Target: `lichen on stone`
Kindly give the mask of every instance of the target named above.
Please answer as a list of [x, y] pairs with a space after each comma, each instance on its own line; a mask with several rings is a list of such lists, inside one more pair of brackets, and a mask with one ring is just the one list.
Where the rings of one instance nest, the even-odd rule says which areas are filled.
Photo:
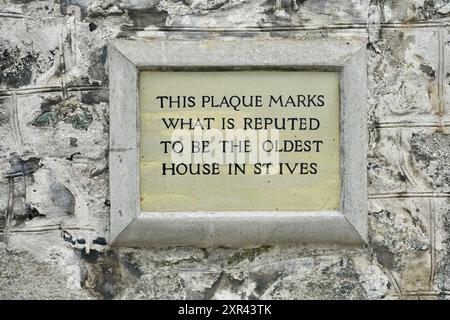
[[438, 132], [428, 133], [419, 132], [411, 134], [410, 142], [412, 155], [420, 168], [425, 171], [430, 185], [437, 187], [446, 187], [450, 186], [450, 134]]
[[0, 37], [0, 87], [4, 86], [7, 87], [16, 88], [30, 84], [33, 78], [33, 72], [32, 67], [37, 61], [37, 56], [30, 51], [23, 52], [14, 44], [7, 40]]
[[64, 99], [60, 96], [55, 96], [44, 99], [41, 104], [41, 113], [33, 120], [31, 124], [36, 127], [43, 127], [56, 126], [57, 123], [61, 121], [72, 125], [73, 128], [80, 130], [87, 130], [93, 119], [91, 112], [74, 98]]

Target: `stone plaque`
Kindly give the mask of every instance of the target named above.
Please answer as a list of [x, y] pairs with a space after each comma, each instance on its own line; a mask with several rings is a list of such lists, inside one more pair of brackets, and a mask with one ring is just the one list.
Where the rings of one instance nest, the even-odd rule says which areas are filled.
[[346, 39], [323, 39], [319, 40], [236, 41], [116, 40], [109, 45], [108, 60], [111, 83], [110, 96], [110, 159], [111, 243], [117, 246], [166, 246], [181, 245], [242, 247], [251, 245], [318, 242], [334, 244], [363, 243], [367, 236], [367, 198], [366, 53], [365, 43]]
[[140, 205], [143, 212], [216, 211], [334, 211], [339, 209], [339, 74], [334, 72], [274, 71], [199, 71], [171, 72], [163, 71], [142, 71], [140, 76]]

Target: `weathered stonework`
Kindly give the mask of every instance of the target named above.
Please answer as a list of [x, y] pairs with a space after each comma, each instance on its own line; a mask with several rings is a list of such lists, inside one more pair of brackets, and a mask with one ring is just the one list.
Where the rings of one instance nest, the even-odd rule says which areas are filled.
[[[48, 298], [111, 299], [222, 299], [365, 299], [448, 298], [450, 291], [450, 159], [449, 136], [450, 116], [450, 5], [447, 0], [382, 0], [298, 1], [299, 9], [295, 11], [290, 1], [244, 0], [132, 0], [29, 1], [0, 0], [0, 189], [0, 299]], [[278, 246], [235, 249], [186, 247], [159, 249], [110, 248], [107, 242], [109, 229], [108, 143], [109, 123], [109, 85], [106, 44], [114, 38], [214, 39], [244, 38], [263, 39], [286, 38], [299, 40], [336, 37], [361, 38], [367, 40], [369, 151], [368, 157], [369, 219], [369, 242], [363, 247]]]

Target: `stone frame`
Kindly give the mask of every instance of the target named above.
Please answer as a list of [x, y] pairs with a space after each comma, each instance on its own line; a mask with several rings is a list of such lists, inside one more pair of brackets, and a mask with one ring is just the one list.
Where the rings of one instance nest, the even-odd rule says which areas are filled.
[[[108, 47], [108, 61], [110, 80], [110, 138], [109, 161], [110, 189], [110, 243], [114, 246], [143, 247], [191, 246], [210, 247], [216, 246], [239, 247], [301, 243], [354, 244], [366, 243], [367, 237], [367, 102], [366, 45], [362, 40], [328, 38], [311, 40], [205, 40], [199, 41], [181, 40], [113, 40]], [[140, 211], [139, 190], [139, 72], [143, 70], [168, 69], [190, 70], [199, 68], [238, 69], [250, 70], [257, 68], [335, 71], [340, 71], [340, 171], [341, 183], [339, 211], [297, 212], [179, 212], [157, 212], [145, 213]]]

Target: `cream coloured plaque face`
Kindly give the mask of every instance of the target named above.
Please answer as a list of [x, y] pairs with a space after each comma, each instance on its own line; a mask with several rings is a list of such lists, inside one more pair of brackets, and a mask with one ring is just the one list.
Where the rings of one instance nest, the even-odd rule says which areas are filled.
[[141, 71], [140, 76], [139, 101], [139, 116], [140, 204], [143, 212], [238, 211], [339, 211], [340, 196], [339, 131], [340, 118], [339, 76], [336, 72], [272, 71]]

